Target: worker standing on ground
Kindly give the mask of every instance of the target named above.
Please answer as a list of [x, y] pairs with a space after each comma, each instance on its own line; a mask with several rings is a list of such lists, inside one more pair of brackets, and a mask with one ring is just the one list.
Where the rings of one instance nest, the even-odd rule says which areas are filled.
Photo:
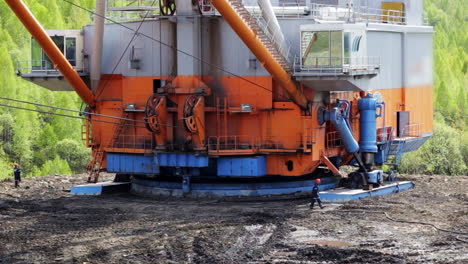
[[324, 207], [322, 204], [319, 193], [318, 185], [321, 183], [321, 179], [316, 179], [315, 182], [314, 186], [312, 190], [312, 198], [310, 206], [310, 209], [313, 209], [315, 202], [317, 202], [320, 208], [323, 209]]
[[20, 181], [21, 183], [21, 171], [19, 167], [19, 165], [20, 164], [16, 163], [15, 162], [13, 170], [15, 183], [15, 188], [18, 188], [19, 186]]

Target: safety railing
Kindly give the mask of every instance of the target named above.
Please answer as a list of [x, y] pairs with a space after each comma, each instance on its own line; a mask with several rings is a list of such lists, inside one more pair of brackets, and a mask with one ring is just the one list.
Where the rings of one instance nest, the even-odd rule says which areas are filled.
[[321, 128], [306, 128], [305, 130], [304, 128], [304, 133], [302, 135], [302, 140], [301, 145], [303, 149], [305, 152], [309, 152], [311, 151], [313, 146], [316, 142], [316, 136]]
[[146, 21], [159, 18], [160, 14], [159, 10], [155, 10], [153, 11], [123, 11], [125, 12], [120, 11], [116, 11], [106, 12], [106, 19], [111, 20], [109, 21], [124, 22], [140, 21], [144, 19]]
[[348, 7], [339, 5], [331, 5], [323, 4], [311, 3], [311, 16], [316, 19], [325, 20], [331, 20], [335, 21], [337, 20], [351, 22], [381, 23], [400, 24], [406, 24], [406, 17], [403, 11], [397, 10], [370, 8], [366, 6], [361, 6], [357, 5], [352, 7]]
[[295, 149], [299, 148], [300, 140], [297, 135], [291, 145], [291, 136], [285, 135], [275, 135], [273, 136], [267, 136], [263, 138], [259, 141], [259, 148], [261, 149], [274, 150], [279, 151], [277, 150], [291, 149]]
[[219, 151], [228, 150], [233, 151], [244, 150], [242, 151], [249, 150], [256, 150], [256, 137], [252, 136], [244, 135], [237, 135], [233, 136], [212, 136], [208, 138], [208, 151]]
[[422, 133], [422, 123], [415, 123], [405, 126], [403, 133], [403, 136], [406, 137], [421, 137]]
[[158, 10], [159, 12], [159, 0], [108, 0], [107, 5], [107, 10], [110, 11], [139, 11]]
[[135, 135], [130, 134], [126, 135], [119, 135], [111, 146], [109, 146], [110, 148], [119, 149], [134, 149], [145, 150], [149, 151], [153, 149], [154, 145], [154, 138], [150, 135]]
[[387, 142], [392, 140], [394, 136], [394, 129], [392, 126], [388, 126], [386, 127], [381, 127], [377, 128], [377, 142]]
[[[54, 74], [58, 74], [60, 72], [54, 67], [53, 63], [47, 60], [19, 60], [17, 61], [16, 62], [16, 71], [19, 73], [32, 73], [36, 72], [37, 73]], [[83, 69], [78, 67], [74, 66], [75, 70], [79, 72], [83, 71]], [[73, 60], [69, 60], [69, 62], [73, 63]]]
[[283, 135], [265, 136], [258, 140], [258, 146], [261, 152], [295, 152], [299, 150], [306, 152], [310, 152], [315, 141], [315, 135], [316, 134], [312, 133], [313, 128], [309, 132], [305, 130], [305, 133], [298, 133], [294, 136], [290, 135]]
[[[276, 17], [285, 19], [289, 18], [293, 18], [297, 19], [304, 18], [310, 14], [310, 9], [307, 5], [305, 0], [299, 0], [301, 1], [287, 2], [282, 2], [278, 4], [273, 4], [273, 10], [276, 16]], [[210, 0], [203, 0], [199, 2], [199, 8], [203, 15], [221, 15], [217, 11], [211, 4]], [[251, 13], [256, 13], [261, 12], [260, 8], [257, 4], [257, 1], [249, 1], [244, 0], [243, 3], [246, 9]]]
[[294, 136], [289, 135], [285, 135], [263, 136], [265, 137], [243, 135], [227, 136], [212, 136], [208, 138], [208, 150], [213, 153], [216, 152], [220, 153], [224, 151], [249, 153], [266, 152], [294, 152], [301, 150], [310, 152], [314, 143], [315, 145], [315, 134], [311, 133], [305, 133], [307, 134], [298, 133]]
[[[158, 18], [160, 15], [160, 0], [108, 0], [105, 18], [111, 21], [122, 22], [141, 21], [142, 19], [149, 20]], [[90, 14], [90, 18], [94, 20], [94, 14]]]
[[302, 57], [296, 56], [294, 60], [294, 72], [307, 72], [317, 74], [334, 74], [349, 73], [361, 71], [368, 72], [374, 72], [379, 70], [381, 65], [380, 61], [380, 57], [372, 57], [368, 56], [360, 57]]

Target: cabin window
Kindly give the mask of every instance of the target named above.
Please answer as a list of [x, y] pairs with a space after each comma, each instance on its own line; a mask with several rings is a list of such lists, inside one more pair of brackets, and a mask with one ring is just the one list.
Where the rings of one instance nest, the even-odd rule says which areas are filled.
[[331, 31], [330, 34], [330, 49], [329, 47], [330, 53], [330, 66], [337, 66], [341, 67], [343, 63], [343, 32], [341, 31]]
[[321, 66], [319, 67], [327, 66], [331, 67], [333, 66], [337, 66], [342, 64], [343, 40], [343, 31], [321, 31], [319, 32], [302, 32], [302, 45], [303, 65], [308, 66]]
[[348, 32], [345, 32], [343, 36], [343, 40], [344, 58], [344, 64], [350, 64], [351, 51], [350, 38], [351, 40], [350, 34], [352, 33]]
[[73, 37], [68, 38], [67, 36], [66, 41], [66, 51], [65, 49], [66, 58], [70, 63], [72, 66], [76, 66], [76, 38], [71, 38]]
[[353, 52], [355, 52], [359, 51], [360, 43], [362, 36], [358, 36], [354, 38], [353, 45]]
[[32, 38], [31, 41], [31, 56], [32, 60], [31, 65], [33, 70], [39, 70], [41, 69], [42, 61], [43, 61], [42, 54], [42, 49], [34, 38]]

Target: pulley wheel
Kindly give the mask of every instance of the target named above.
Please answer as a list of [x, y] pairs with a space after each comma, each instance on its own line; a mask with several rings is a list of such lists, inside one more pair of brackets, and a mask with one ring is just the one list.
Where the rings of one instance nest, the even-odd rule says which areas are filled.
[[157, 117], [159, 114], [156, 109], [156, 107], [163, 98], [164, 97], [154, 94], [153, 95], [149, 97], [146, 104], [145, 113], [145, 125], [148, 130], [152, 132], [157, 133], [159, 132], [160, 128], [159, 124], [157, 124]]
[[191, 95], [186, 98], [184, 105], [183, 115], [184, 119], [184, 123], [187, 130], [192, 133], [197, 133], [197, 128], [194, 116], [193, 115], [193, 110], [195, 106], [199, 99], [199, 96], [195, 95]]

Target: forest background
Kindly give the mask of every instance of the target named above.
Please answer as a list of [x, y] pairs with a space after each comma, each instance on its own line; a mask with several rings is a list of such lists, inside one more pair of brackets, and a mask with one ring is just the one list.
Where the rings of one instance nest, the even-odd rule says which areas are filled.
[[[466, 103], [468, 82], [467, 72], [468, 64], [468, 17], [466, 0], [424, 0], [425, 13], [436, 32], [434, 36], [434, 104], [435, 108], [434, 127], [434, 136], [416, 152], [405, 155], [400, 168], [401, 172], [414, 173], [458, 175], [468, 175], [468, 140]], [[15, 161], [22, 165], [24, 176], [39, 176], [55, 174], [82, 173], [91, 155], [81, 139], [81, 120], [0, 106], [0, 178], [12, 177], [12, 165]], [[15, 66], [17, 60], [30, 60], [30, 35], [4, 2], [0, 1], [0, 96], [70, 109], [80, 109], [82, 103], [76, 94], [71, 92], [52, 92], [23, 80], [15, 75]], [[91, 21], [90, 14], [62, 0], [24, 0], [44, 28], [53, 29], [79, 29]], [[94, 0], [74, 0], [73, 2], [88, 9], [94, 9]], [[0, 104], [21, 105], [0, 99]], [[70, 114], [70, 112], [53, 110], [57, 113]], [[46, 108], [38, 108], [42, 110], [51, 110]]]

